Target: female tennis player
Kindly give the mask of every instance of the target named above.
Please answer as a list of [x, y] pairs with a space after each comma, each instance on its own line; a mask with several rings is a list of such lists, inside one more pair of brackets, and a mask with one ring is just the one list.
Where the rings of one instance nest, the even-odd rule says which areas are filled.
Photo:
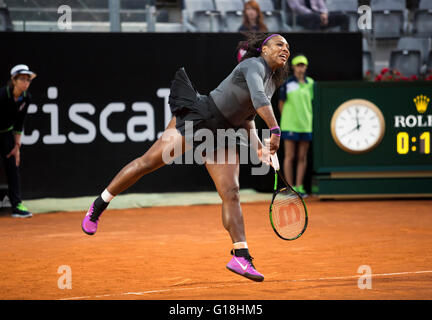
[[[270, 145], [270, 153], [273, 154], [278, 150], [280, 141], [280, 129], [274, 115], [270, 100], [277, 87], [283, 83], [288, 71], [289, 46], [285, 38], [278, 34], [249, 34], [247, 51], [242, 60], [219, 86], [207, 96], [197, 94], [183, 67], [178, 70], [172, 83], [169, 102], [173, 117], [161, 137], [140, 157], [132, 161], [121, 170], [102, 193], [92, 204], [82, 222], [82, 230], [90, 236], [96, 232], [100, 216], [114, 197], [134, 184], [145, 175], [165, 165], [164, 151], [181, 149], [183, 153], [188, 146], [186, 122], [191, 121], [195, 131], [205, 127], [215, 134], [217, 129], [242, 128], [247, 130], [251, 144], [255, 141], [258, 146], [257, 153], [262, 160], [262, 144], [255, 130], [254, 119], [257, 113], [271, 130]], [[233, 242], [232, 258], [226, 267], [231, 271], [254, 281], [264, 281], [264, 276], [255, 269], [247, 245], [239, 196], [239, 155], [237, 150], [235, 162], [226, 161], [205, 161], [206, 167], [222, 200], [222, 221]]]

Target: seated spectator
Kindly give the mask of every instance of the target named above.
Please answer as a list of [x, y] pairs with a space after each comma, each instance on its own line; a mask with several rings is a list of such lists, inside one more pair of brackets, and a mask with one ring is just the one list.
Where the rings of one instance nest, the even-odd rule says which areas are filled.
[[246, 2], [244, 6], [243, 17], [243, 22], [238, 31], [245, 32], [267, 32], [267, 26], [265, 25], [263, 15], [260, 9], [259, 5], [255, 0], [251, 0]]
[[340, 26], [342, 31], [349, 31], [349, 17], [343, 13], [333, 12], [329, 13], [324, 0], [287, 0], [290, 7], [294, 14], [296, 14], [296, 23], [305, 28], [311, 30], [323, 30], [334, 27]]

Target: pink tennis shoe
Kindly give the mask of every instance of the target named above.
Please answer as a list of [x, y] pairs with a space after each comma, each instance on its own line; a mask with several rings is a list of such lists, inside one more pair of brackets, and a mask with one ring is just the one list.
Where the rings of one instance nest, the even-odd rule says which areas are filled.
[[226, 266], [227, 269], [235, 273], [243, 276], [249, 279], [257, 282], [261, 282], [264, 280], [264, 276], [256, 270], [252, 262], [253, 258], [251, 256], [245, 257], [241, 257], [235, 256], [232, 251], [233, 256], [231, 260]]
[[100, 195], [92, 204], [87, 212], [87, 213], [82, 222], [82, 229], [86, 234], [91, 235], [95, 234], [97, 230], [98, 224], [100, 217], [103, 212], [107, 207], [109, 203], [103, 201], [103, 200]]
[[82, 222], [82, 231], [89, 235], [94, 235], [92, 234], [96, 233], [99, 219], [99, 216], [96, 217], [94, 214], [95, 208], [94, 209], [94, 204], [93, 202]]

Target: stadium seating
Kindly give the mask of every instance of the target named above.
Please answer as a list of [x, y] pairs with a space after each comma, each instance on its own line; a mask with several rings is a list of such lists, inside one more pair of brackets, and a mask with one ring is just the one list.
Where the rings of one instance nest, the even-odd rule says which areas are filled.
[[243, 13], [244, 5], [242, 0], [215, 0], [215, 4], [216, 10], [221, 11], [223, 18], [224, 16], [226, 31], [231, 32], [237, 32], [242, 23], [243, 17]]
[[432, 1], [428, 0], [420, 0], [419, 5], [419, 9], [426, 9], [424, 10], [431, 9], [432, 11]]
[[426, 64], [427, 62], [429, 52], [431, 48], [431, 39], [429, 38], [404, 37], [403, 37], [398, 40], [398, 42], [397, 49], [404, 50], [408, 49], [415, 50], [419, 50], [421, 53], [421, 58], [422, 64]]
[[191, 24], [195, 28], [189, 31], [210, 32], [220, 32], [224, 30], [222, 16], [221, 12], [217, 11], [212, 0], [184, 0], [186, 15], [184, 16]]
[[363, 66], [363, 76], [367, 76], [365, 75], [369, 72], [372, 74], [374, 74], [374, 69], [375, 69], [371, 52], [369, 51], [363, 51], [362, 55], [363, 61], [362, 60]]
[[383, 10], [404, 10], [406, 7], [406, 0], [370, 0], [370, 5], [372, 9]]
[[390, 58], [390, 68], [397, 70], [404, 76], [410, 77], [414, 75], [416, 76], [420, 76], [421, 70], [421, 52], [418, 50], [392, 50]]
[[432, 72], [432, 51], [430, 51], [427, 63], [427, 70], [428, 74], [430, 72]]
[[120, 4], [122, 9], [132, 9], [130, 10], [137, 9], [142, 9], [145, 7], [146, 3], [145, 1], [139, 0], [121, 0]]
[[[47, 0], [41, 1], [19, 0], [6, 0], [14, 25], [16, 31], [58, 31], [57, 22], [59, 17], [58, 10], [59, 6], [66, 4], [72, 8], [73, 31], [82, 32], [110, 32], [110, 9], [108, 0], [69, 0], [66, 2], [63, 0]], [[122, 26], [122, 31], [127, 32], [148, 32], [147, 25], [148, 16], [146, 8], [146, 1], [140, 0], [121, 0], [120, 19]], [[185, 26], [180, 20], [181, 10], [178, 6], [177, 10], [171, 6], [163, 6], [158, 8], [156, 15], [156, 32], [181, 32], [185, 31]], [[171, 22], [170, 15], [171, 11], [178, 18], [178, 22]]]
[[[109, 21], [109, 9], [107, 0], [97, 0], [87, 1], [71, 0], [66, 2], [62, 0], [45, 0], [42, 2], [23, 0], [8, 0], [8, 4], [10, 8], [14, 8], [17, 9], [13, 12], [14, 20], [33, 21], [45, 21], [56, 22], [58, 19], [58, 8], [62, 5], [66, 4], [72, 8], [73, 16], [73, 21], [98, 22]], [[145, 21], [145, 5], [142, 1], [136, 0], [125, 0], [121, 2], [121, 7], [122, 11], [129, 10], [129, 12], [121, 12], [121, 21]]]
[[372, 73], [373, 75], [375, 69], [373, 61], [372, 54], [369, 48], [368, 42], [366, 38], [363, 38], [362, 47], [363, 68], [363, 76], [365, 76], [368, 71]]
[[9, 12], [10, 11], [6, 8], [8, 7], [1, 8], [0, 6], [0, 31], [13, 31], [13, 27]]
[[422, 0], [419, 4], [419, 8], [414, 12], [413, 25], [413, 33], [414, 33], [420, 36], [427, 36], [432, 37], [432, 1], [428, 0]]
[[304, 28], [300, 26], [297, 26], [296, 21], [296, 16], [295, 14], [290, 7], [287, 2], [284, 2], [284, 3], [283, 7], [281, 11], [283, 16], [284, 16], [284, 22], [293, 30], [299, 31], [297, 30], [303, 30]]
[[292, 29], [284, 22], [283, 15], [281, 11], [275, 9], [274, 4], [271, 0], [257, 0], [257, 1], [264, 16], [264, 21], [269, 31], [274, 32], [289, 31]]
[[358, 0], [327, 0], [326, 3], [329, 12], [334, 12], [343, 13], [350, 17], [350, 24], [349, 31], [358, 31], [357, 20], [358, 22]]
[[371, 4], [373, 24], [373, 33], [375, 38], [399, 38], [404, 31], [405, 27], [405, 18], [407, 15], [406, 5], [405, 0], [371, 0]]

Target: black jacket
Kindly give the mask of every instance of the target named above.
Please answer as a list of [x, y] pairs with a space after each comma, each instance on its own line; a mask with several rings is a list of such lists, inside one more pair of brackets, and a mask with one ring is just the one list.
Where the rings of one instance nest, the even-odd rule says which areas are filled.
[[19, 101], [15, 101], [13, 95], [11, 88], [7, 86], [0, 88], [0, 132], [4, 132], [12, 130], [16, 132], [22, 133], [23, 129], [24, 121], [27, 113], [28, 107], [31, 101], [31, 94], [28, 92], [24, 92], [18, 100]]

